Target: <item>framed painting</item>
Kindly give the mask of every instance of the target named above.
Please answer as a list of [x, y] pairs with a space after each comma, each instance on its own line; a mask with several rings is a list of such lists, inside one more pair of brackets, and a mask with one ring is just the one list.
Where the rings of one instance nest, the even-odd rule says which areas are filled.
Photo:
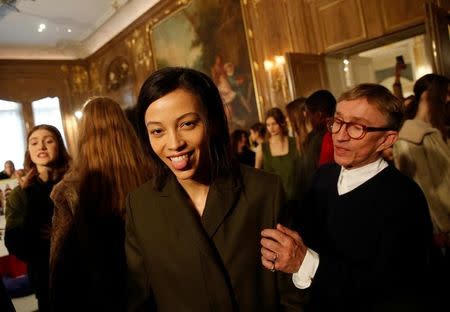
[[222, 97], [229, 120], [231, 130], [238, 129], [248, 129], [254, 122], [258, 121], [258, 115], [251, 72], [250, 62], [245, 34], [245, 30], [239, 1], [231, 0], [191, 0], [152, 26], [150, 32], [154, 62], [157, 69], [169, 66], [180, 66], [193, 68], [208, 74], [216, 84]]

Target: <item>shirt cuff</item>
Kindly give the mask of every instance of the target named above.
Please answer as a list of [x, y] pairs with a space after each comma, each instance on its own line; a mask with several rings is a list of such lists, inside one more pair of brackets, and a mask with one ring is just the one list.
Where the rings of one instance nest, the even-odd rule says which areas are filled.
[[314, 251], [308, 248], [306, 254], [302, 263], [297, 273], [293, 273], [292, 278], [294, 284], [297, 288], [301, 289], [305, 289], [310, 286], [319, 265], [319, 255]]

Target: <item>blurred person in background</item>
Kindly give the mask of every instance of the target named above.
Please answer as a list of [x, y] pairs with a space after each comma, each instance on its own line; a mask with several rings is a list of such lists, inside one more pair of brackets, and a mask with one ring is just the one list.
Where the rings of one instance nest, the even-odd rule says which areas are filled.
[[299, 200], [298, 193], [300, 176], [299, 175], [300, 161], [295, 139], [288, 136], [288, 131], [286, 118], [281, 109], [275, 107], [267, 111], [265, 119], [268, 136], [268, 140], [259, 145], [256, 153], [255, 164], [255, 168], [264, 170], [268, 172], [275, 173], [281, 177], [288, 201], [291, 202], [290, 206], [294, 207]]
[[266, 137], [266, 125], [260, 122], [257, 122], [251, 126], [249, 131], [250, 133], [250, 138], [249, 136], [251, 150], [256, 153], [256, 151], [257, 147], [265, 141]]
[[249, 136], [246, 131], [241, 129], [237, 129], [232, 132], [231, 137], [231, 142], [233, 157], [237, 158], [237, 161], [243, 164], [253, 167], [255, 162], [255, 153], [250, 150], [249, 143]]
[[39, 312], [45, 312], [50, 311], [49, 298], [49, 270], [50, 240], [54, 207], [50, 194], [55, 184], [60, 181], [69, 168], [71, 159], [64, 145], [62, 137], [57, 128], [53, 126], [42, 124], [32, 128], [27, 137], [27, 150], [25, 154], [24, 168], [26, 173], [24, 177], [20, 178], [19, 186], [13, 189], [9, 195], [6, 205], [6, 216], [5, 245], [10, 253], [26, 263], [28, 267], [28, 275], [35, 292], [38, 302]]
[[51, 266], [51, 303], [53, 311], [125, 311], [126, 299], [125, 295], [126, 275], [126, 266], [124, 244], [125, 199], [128, 193], [142, 184], [151, 177], [151, 169], [135, 132], [118, 103], [107, 97], [95, 97], [88, 100], [83, 107], [83, 115], [80, 122], [77, 155], [72, 168], [54, 188], [51, 197], [55, 204], [50, 262]]
[[399, 139], [394, 146], [394, 158], [395, 164], [399, 170], [416, 181], [422, 189], [426, 197], [433, 223], [435, 242], [437, 246], [445, 250], [449, 260], [450, 233], [450, 151], [445, 123], [445, 113], [449, 81], [446, 77], [435, 74], [428, 74], [417, 80], [414, 86], [415, 97], [417, 101], [413, 102], [411, 111], [415, 112], [414, 117], [405, 121], [399, 133]]
[[301, 154], [303, 149], [303, 145], [307, 135], [312, 130], [311, 123], [307, 122], [306, 115], [306, 98], [301, 97], [292, 101], [286, 105], [286, 111], [288, 120], [293, 132], [294, 136], [296, 140], [296, 145], [299, 152]]
[[14, 163], [10, 160], [7, 160], [4, 164], [4, 170], [0, 172], [0, 179], [6, 179], [17, 178], [19, 177], [19, 173], [16, 171]]

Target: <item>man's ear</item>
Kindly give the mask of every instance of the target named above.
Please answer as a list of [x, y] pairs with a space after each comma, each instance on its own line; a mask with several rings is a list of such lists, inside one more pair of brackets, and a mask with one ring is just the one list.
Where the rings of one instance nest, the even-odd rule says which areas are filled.
[[387, 149], [393, 146], [396, 141], [397, 141], [398, 137], [398, 133], [397, 131], [389, 130], [391, 131], [387, 131], [386, 136], [385, 134], [384, 139], [380, 145], [377, 149], [377, 151], [382, 151]]

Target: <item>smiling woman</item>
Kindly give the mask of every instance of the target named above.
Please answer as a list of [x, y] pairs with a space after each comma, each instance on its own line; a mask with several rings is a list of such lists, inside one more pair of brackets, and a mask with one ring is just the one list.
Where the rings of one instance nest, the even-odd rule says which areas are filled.
[[149, 135], [150, 143], [152, 148], [158, 156], [179, 180], [195, 179], [196, 177], [200, 178], [202, 174], [199, 169], [200, 158], [206, 154], [205, 143], [206, 138], [205, 131], [205, 127], [201, 112], [201, 108], [197, 98], [192, 94], [182, 89], [178, 89], [157, 100], [147, 109], [145, 116], [145, 120]]
[[127, 256], [129, 287], [129, 311], [150, 310], [154, 304], [162, 311], [280, 311], [285, 305], [300, 309], [303, 300], [302, 291], [296, 289], [288, 275], [271, 272], [260, 265], [260, 233], [262, 229], [275, 226], [283, 218], [285, 206], [283, 186], [276, 176], [248, 167], [242, 166], [232, 161], [227, 119], [218, 90], [209, 77], [202, 73], [191, 69], [169, 67], [153, 73], [142, 86], [138, 101], [138, 125], [141, 138], [151, 156], [156, 173], [154, 178], [130, 194], [127, 204], [125, 244]]

